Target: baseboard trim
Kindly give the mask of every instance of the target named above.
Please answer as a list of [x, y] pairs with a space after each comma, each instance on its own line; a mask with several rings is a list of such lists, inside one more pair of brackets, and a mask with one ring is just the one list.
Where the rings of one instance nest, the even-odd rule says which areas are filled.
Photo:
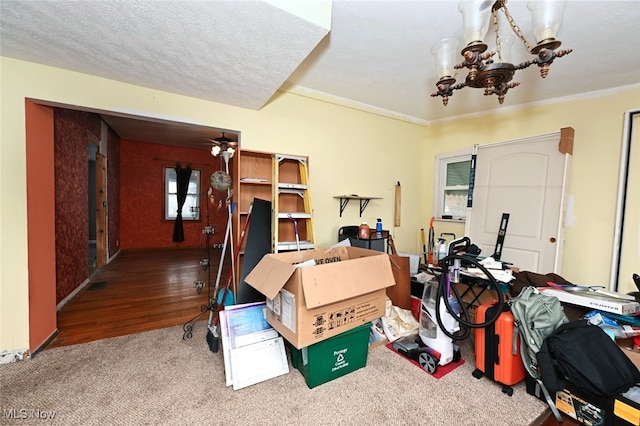
[[40, 345], [32, 352], [31, 353], [30, 357], [32, 358], [36, 356], [39, 352], [43, 351], [55, 338], [59, 333], [59, 329], [56, 328], [56, 330]]
[[58, 312], [81, 291], [90, 283], [91, 279], [90, 278], [92, 277], [90, 277], [86, 279], [68, 295], [61, 301], [58, 303], [56, 308]]

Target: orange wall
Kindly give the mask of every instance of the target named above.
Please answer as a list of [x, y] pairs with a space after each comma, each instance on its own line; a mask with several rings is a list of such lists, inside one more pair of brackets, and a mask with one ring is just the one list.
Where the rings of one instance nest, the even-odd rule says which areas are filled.
[[27, 176], [27, 213], [28, 235], [29, 313], [29, 346], [32, 353], [56, 332], [56, 269], [54, 208], [55, 210], [54, 165], [54, 118], [53, 109], [25, 100]]
[[[121, 250], [136, 249], [172, 248], [183, 248], [206, 247], [202, 229], [207, 223], [205, 200], [211, 174], [215, 171], [225, 169], [224, 163], [220, 158], [214, 157], [207, 151], [125, 140], [121, 140], [120, 149], [120, 244]], [[164, 221], [164, 167], [174, 167], [178, 161], [184, 167], [191, 163], [192, 169], [201, 171], [201, 192], [206, 193], [201, 198], [201, 216], [199, 221], [183, 221], [185, 239], [182, 243], [172, 242], [174, 221]], [[214, 227], [213, 244], [223, 243], [227, 222], [227, 211], [225, 207], [218, 209], [218, 202], [222, 197], [226, 199], [226, 193], [214, 191], [215, 203], [210, 205], [210, 223]]]

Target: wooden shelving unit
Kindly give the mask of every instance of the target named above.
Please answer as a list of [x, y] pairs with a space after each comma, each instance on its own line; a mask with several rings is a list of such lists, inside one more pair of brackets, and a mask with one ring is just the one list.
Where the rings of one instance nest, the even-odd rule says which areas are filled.
[[[308, 157], [280, 154], [274, 154], [273, 159], [273, 206], [274, 210], [273, 219], [273, 252], [311, 249], [315, 247], [311, 201], [308, 189]], [[298, 233], [296, 239], [296, 224]]]
[[[240, 233], [246, 221], [250, 206], [254, 199], [257, 198], [272, 201], [272, 160], [273, 154], [271, 153], [257, 151], [237, 150], [235, 156], [235, 164], [237, 167], [237, 171], [234, 170], [233, 182], [234, 193], [233, 197], [236, 204], [236, 209], [233, 216], [234, 239], [234, 243], [239, 240]], [[241, 258], [244, 251], [246, 243], [246, 236], [242, 247], [238, 248]]]
[[[255, 198], [272, 201], [272, 252], [295, 250], [298, 248], [292, 219], [297, 220], [299, 244], [300, 250], [313, 248], [315, 244], [315, 237], [313, 229], [311, 202], [308, 190], [308, 157], [240, 149], [234, 154], [233, 186], [234, 190], [233, 199], [236, 205], [233, 216], [234, 244], [238, 241], [242, 229], [247, 219], [250, 205]], [[242, 247], [236, 248], [240, 253], [237, 270], [241, 270], [247, 235]]]

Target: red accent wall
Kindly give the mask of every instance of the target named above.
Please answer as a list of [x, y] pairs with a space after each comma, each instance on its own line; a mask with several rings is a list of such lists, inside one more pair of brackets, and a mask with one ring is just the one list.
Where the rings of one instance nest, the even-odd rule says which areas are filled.
[[87, 133], [92, 134], [96, 140], [100, 140], [101, 130], [101, 120], [97, 114], [65, 109], [58, 108], [54, 110], [55, 194], [56, 266], [57, 287], [56, 291], [57, 303], [61, 301], [83, 282], [89, 276], [88, 253], [88, 150], [89, 139]]
[[[120, 147], [120, 246], [122, 250], [132, 249], [187, 248], [205, 247], [205, 239], [202, 232], [207, 223], [206, 205], [205, 200], [211, 174], [217, 170], [225, 170], [225, 165], [221, 158], [211, 156], [208, 151], [126, 140], [122, 139]], [[183, 221], [185, 239], [182, 243], [173, 242], [174, 221], [164, 221], [164, 167], [175, 167], [178, 162], [184, 167], [190, 164], [192, 168], [201, 172], [201, 212], [199, 221]], [[214, 203], [209, 205], [210, 223], [214, 228], [212, 244], [223, 243], [227, 222], [227, 210], [225, 204], [218, 210], [218, 201], [226, 199], [226, 192], [214, 191]], [[229, 167], [232, 168], [232, 159]]]

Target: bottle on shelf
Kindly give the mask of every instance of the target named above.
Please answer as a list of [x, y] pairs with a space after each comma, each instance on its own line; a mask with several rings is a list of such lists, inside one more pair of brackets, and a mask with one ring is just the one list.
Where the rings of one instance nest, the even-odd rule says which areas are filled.
[[362, 223], [359, 227], [359, 238], [362, 239], [369, 239], [369, 235], [370, 229], [367, 223], [368, 222], [362, 222]]
[[380, 218], [378, 218], [376, 224], [376, 237], [378, 238], [382, 238], [382, 234], [383, 228], [382, 219]]

